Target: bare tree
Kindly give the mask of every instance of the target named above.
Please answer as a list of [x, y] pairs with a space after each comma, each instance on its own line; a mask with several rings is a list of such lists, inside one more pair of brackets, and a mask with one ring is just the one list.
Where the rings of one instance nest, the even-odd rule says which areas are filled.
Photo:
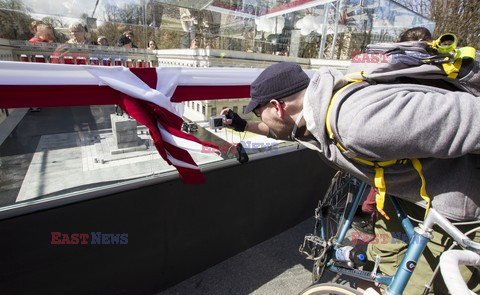
[[456, 34], [459, 40], [459, 46], [472, 46], [480, 49], [480, 0], [397, 0], [397, 2], [414, 11], [435, 21], [436, 25], [433, 33], [436, 37], [448, 32]]
[[68, 26], [66, 24], [61, 18], [53, 16], [48, 16], [41, 19], [44, 23], [46, 23], [50, 24], [56, 28], [63, 28]]
[[431, 4], [433, 0], [396, 0], [394, 1], [401, 4], [404, 6], [409, 9], [414, 11], [423, 16], [429, 17], [430, 19], [430, 10]]
[[140, 48], [146, 48], [149, 40], [157, 40], [159, 37], [159, 28], [162, 21], [163, 11], [164, 7], [152, 0], [148, 0], [146, 4], [147, 5], [131, 4], [126, 3], [120, 6], [115, 4], [106, 4], [104, 8], [104, 19], [107, 21], [98, 28], [99, 34], [106, 36], [110, 44], [114, 45], [118, 38], [124, 31], [129, 30], [133, 32], [135, 36], [135, 42], [134, 44]]
[[459, 46], [472, 46], [480, 48], [480, 0], [432, 0], [431, 10], [430, 11], [432, 19], [436, 22], [436, 26], [434, 34], [436, 36], [449, 32], [456, 34], [459, 39]]
[[30, 24], [32, 20], [25, 7], [20, 0], [0, 0], [0, 38], [13, 39], [30, 39], [33, 35], [29, 28]]

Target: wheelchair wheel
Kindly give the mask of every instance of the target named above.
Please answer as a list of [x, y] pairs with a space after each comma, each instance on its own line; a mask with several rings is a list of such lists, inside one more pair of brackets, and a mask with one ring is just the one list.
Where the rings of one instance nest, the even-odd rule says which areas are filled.
[[346, 286], [338, 284], [317, 284], [309, 287], [299, 293], [299, 295], [319, 295], [324, 294], [345, 295], [358, 295], [362, 294], [362, 293], [356, 290]]

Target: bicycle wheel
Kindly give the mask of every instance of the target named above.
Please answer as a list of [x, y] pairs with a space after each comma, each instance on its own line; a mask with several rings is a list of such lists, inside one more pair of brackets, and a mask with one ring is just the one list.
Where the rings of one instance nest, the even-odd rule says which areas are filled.
[[317, 284], [309, 287], [299, 293], [299, 295], [319, 295], [323, 294], [342, 295], [358, 295], [362, 294], [361, 292], [349, 287], [343, 285], [337, 284]]
[[341, 225], [343, 225], [345, 218], [345, 214], [349, 205], [351, 204], [355, 192], [358, 187], [358, 182], [354, 177], [347, 173], [338, 171], [333, 178], [330, 186], [324, 198], [320, 201], [317, 209], [318, 213], [317, 215], [321, 218], [316, 226], [316, 231], [320, 230], [320, 236], [325, 240], [334, 242], [340, 233]]
[[318, 250], [316, 251], [323, 254], [317, 256], [315, 260], [312, 271], [312, 281], [314, 284], [319, 282], [323, 275], [325, 270], [326, 264], [330, 258], [331, 254], [331, 246], [335, 244], [345, 219], [345, 215], [348, 207], [352, 202], [354, 194], [357, 190], [359, 182], [349, 174], [344, 172], [337, 172], [332, 179], [332, 182], [327, 191], [324, 198], [320, 201], [316, 211], [316, 222], [314, 232], [317, 235], [323, 240], [327, 242], [327, 248], [322, 251]]

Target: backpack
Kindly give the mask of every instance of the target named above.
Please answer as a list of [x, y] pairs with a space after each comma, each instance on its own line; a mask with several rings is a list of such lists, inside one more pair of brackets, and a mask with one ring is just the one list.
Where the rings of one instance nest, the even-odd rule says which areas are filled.
[[[395, 43], [383, 43], [367, 45], [366, 52], [353, 57], [349, 71], [349, 78], [363, 80], [372, 83], [391, 83], [407, 77], [415, 83], [426, 84], [434, 83], [434, 86], [442, 87], [447, 84], [457, 90], [471, 93], [475, 96], [480, 97], [480, 62], [475, 60], [475, 49], [471, 47], [455, 48], [456, 38], [453, 34], [445, 34], [435, 41], [428, 43], [424, 41], [411, 41]], [[442, 45], [447, 38], [455, 39], [450, 46]]]
[[386, 186], [384, 176], [384, 167], [400, 164], [411, 163], [421, 179], [420, 196], [427, 202], [425, 217], [430, 207], [431, 201], [426, 191], [426, 182], [423, 174], [420, 159], [406, 159], [383, 161], [369, 161], [344, 148], [339, 137], [335, 135], [334, 127], [337, 120], [339, 106], [353, 93], [366, 86], [379, 83], [396, 83], [401, 82], [425, 84], [456, 91], [468, 92], [475, 96], [480, 97], [480, 67], [479, 62], [475, 60], [475, 49], [471, 47], [456, 48], [456, 37], [452, 34], [445, 34], [438, 39], [430, 43], [423, 41], [413, 41], [394, 43], [367, 44], [366, 52], [355, 56], [345, 77], [350, 83], [338, 90], [331, 99], [326, 116], [326, 128], [329, 137], [337, 147], [346, 157], [363, 164], [373, 167], [375, 171], [374, 184], [377, 189], [376, 202], [378, 211], [389, 221], [389, 217], [383, 210], [386, 192]]

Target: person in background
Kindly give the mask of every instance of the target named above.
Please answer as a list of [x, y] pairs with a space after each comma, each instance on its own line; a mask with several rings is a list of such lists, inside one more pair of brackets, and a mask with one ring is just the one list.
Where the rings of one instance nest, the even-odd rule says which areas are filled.
[[88, 42], [86, 28], [82, 23], [78, 22], [73, 22], [75, 23], [70, 24], [69, 29], [71, 37], [66, 43], [71, 44], [88, 44]]
[[102, 46], [109, 46], [108, 43], [108, 41], [106, 37], [102, 35], [100, 35], [99, 37], [98, 35], [97, 41], [97, 45]]
[[124, 48], [132, 48], [132, 42], [130, 38], [129, 38], [124, 34], [122, 34], [119, 38], [117, 42], [116, 46]]
[[37, 26], [40, 24], [44, 24], [44, 22], [40, 20], [33, 20], [30, 24], [29, 28], [32, 35], [35, 36], [37, 31]]
[[148, 49], [155, 50], [159, 49], [158, 48], [158, 47], [155, 41], [154, 40], [150, 40], [148, 45]]
[[53, 43], [55, 38], [54, 28], [50, 24], [40, 23], [35, 25], [35, 36], [30, 39], [29, 38], [29, 42], [34, 43]]
[[198, 49], [200, 46], [200, 41], [199, 36], [197, 36], [191, 41], [190, 48], [193, 49]]
[[[27, 41], [34, 43], [53, 43], [55, 38], [54, 28], [50, 25], [45, 23], [42, 21], [36, 21], [36, 20], [31, 22], [30, 27], [30, 31], [35, 35]], [[40, 108], [36, 107], [29, 108], [30, 113], [31, 112], [40, 112]]]
[[131, 40], [130, 44], [131, 42], [131, 48], [138, 48], [134, 43], [134, 35], [132, 31], [126, 31], [122, 34]]
[[423, 27], [415, 27], [405, 31], [400, 35], [399, 42], [416, 41], [425, 41], [429, 42], [432, 41], [432, 35], [430, 31], [427, 28]]
[[85, 24], [84, 28], [85, 32], [85, 37], [87, 44], [95, 45], [94, 44], [94, 43], [91, 39], [91, 34], [87, 26]]
[[196, 37], [196, 33], [197, 29], [196, 28], [198, 25], [198, 21], [190, 10], [185, 8], [179, 8], [181, 26], [182, 26], [181, 44], [182, 48], [192, 48], [192, 46]]

